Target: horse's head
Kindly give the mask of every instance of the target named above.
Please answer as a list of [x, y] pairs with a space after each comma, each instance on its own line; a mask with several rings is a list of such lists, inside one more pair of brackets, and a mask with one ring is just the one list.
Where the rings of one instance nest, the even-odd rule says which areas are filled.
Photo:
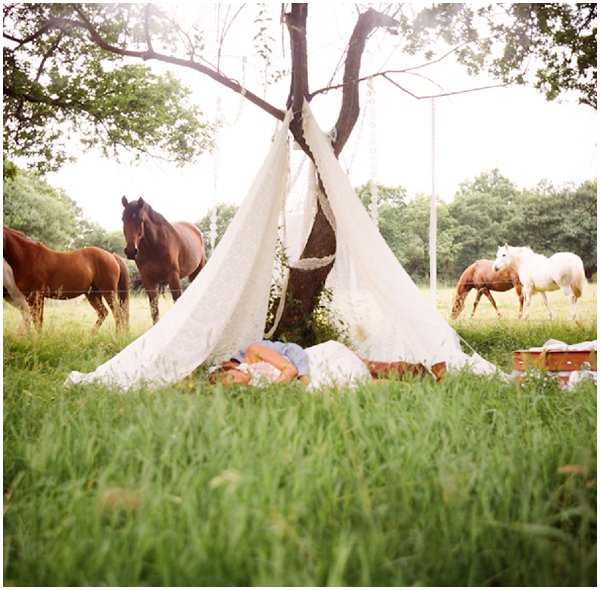
[[512, 249], [508, 244], [503, 245], [505, 246], [500, 246], [497, 251], [496, 258], [494, 262], [493, 267], [494, 271], [499, 271], [503, 269], [511, 266], [513, 262]]
[[142, 197], [129, 203], [124, 195], [121, 200], [124, 208], [122, 217], [123, 223], [123, 231], [126, 241], [126, 246], [124, 251], [128, 259], [134, 260], [138, 252], [139, 244], [144, 235], [144, 225], [147, 220], [148, 212], [148, 207]]

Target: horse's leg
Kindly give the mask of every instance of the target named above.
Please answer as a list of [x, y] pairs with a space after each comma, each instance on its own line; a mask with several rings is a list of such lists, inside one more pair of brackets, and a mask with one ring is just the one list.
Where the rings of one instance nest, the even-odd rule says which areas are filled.
[[523, 292], [522, 288], [520, 284], [515, 284], [515, 289], [519, 299], [520, 308], [519, 309], [519, 319], [521, 319], [523, 315], [523, 309], [524, 299]]
[[105, 307], [102, 300], [102, 294], [93, 291], [85, 294], [88, 301], [92, 306], [95, 310], [98, 316], [96, 323], [92, 331], [94, 335], [98, 331], [108, 314], [108, 312]]
[[528, 319], [532, 297], [532, 287], [528, 286], [529, 287], [525, 287], [525, 310], [523, 316], [522, 314], [522, 319]]
[[22, 321], [19, 330], [19, 334], [30, 334], [32, 327], [32, 317], [30, 307], [24, 295], [17, 289], [15, 291], [7, 288], [8, 293], [5, 297], [6, 301], [20, 311]]
[[123, 314], [119, 301], [116, 289], [114, 292], [110, 291], [104, 293], [104, 298], [112, 312], [115, 322], [116, 333], [118, 334], [122, 332], [123, 330], [122, 313]]
[[482, 294], [483, 294], [482, 290], [478, 290], [471, 315], [471, 318], [473, 318], [477, 307], [481, 298]]
[[148, 296], [150, 308], [151, 316], [153, 324], [156, 324], [159, 318], [159, 309], [158, 302], [159, 294], [158, 285], [154, 285], [152, 286], [146, 286], [146, 291]]
[[159, 296], [158, 287], [147, 289], [147, 291], [151, 313], [151, 317], [154, 325], [157, 323], [159, 318], [159, 309], [158, 300]]
[[540, 291], [541, 294], [548, 313], [548, 318], [551, 319], [553, 318], [552, 312], [549, 306], [549, 305], [546, 293], [544, 291]]
[[169, 275], [168, 282], [170, 289], [174, 302], [181, 296], [182, 291], [181, 287], [181, 283], [178, 272], [174, 272]]
[[571, 293], [569, 297], [571, 305], [571, 319], [576, 322], [576, 311], [578, 299], [577, 295], [575, 293]]
[[489, 300], [494, 308], [499, 318], [501, 317], [501, 315], [498, 309], [495, 301], [489, 289], [485, 288], [483, 291], [486, 296]]
[[20, 311], [22, 318], [22, 323], [19, 329], [19, 333], [30, 333], [32, 325], [30, 308], [26, 298], [16, 285], [12, 269], [5, 259], [4, 261], [3, 285], [5, 292], [5, 299]]
[[43, 293], [37, 292], [32, 292], [27, 298], [28, 303], [31, 310], [31, 313], [34, 326], [36, 330], [41, 331], [43, 324], [44, 298]]
[[159, 295], [159, 283], [150, 278], [142, 276], [141, 277], [142, 284], [147, 294], [149, 302], [150, 308], [151, 317], [154, 325], [156, 324], [159, 318], [159, 307], [158, 303]]

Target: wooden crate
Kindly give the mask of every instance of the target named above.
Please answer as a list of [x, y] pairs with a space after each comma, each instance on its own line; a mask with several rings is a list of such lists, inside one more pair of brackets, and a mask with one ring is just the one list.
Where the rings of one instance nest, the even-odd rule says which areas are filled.
[[518, 383], [522, 383], [528, 370], [536, 369], [544, 372], [546, 376], [557, 381], [563, 386], [567, 385], [572, 372], [582, 370], [597, 371], [597, 355], [596, 351], [545, 350], [547, 351], [519, 350], [513, 352], [513, 376]]
[[596, 351], [567, 351], [552, 350], [542, 351], [518, 350], [513, 352], [513, 367], [515, 371], [525, 371], [536, 368], [541, 370], [553, 372], [561, 372], [581, 370], [585, 368], [597, 371], [597, 355]]

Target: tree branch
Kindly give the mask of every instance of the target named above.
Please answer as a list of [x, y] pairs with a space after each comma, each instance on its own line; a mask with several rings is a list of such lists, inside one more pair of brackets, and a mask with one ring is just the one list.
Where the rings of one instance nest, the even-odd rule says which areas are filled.
[[371, 8], [359, 16], [349, 42], [343, 78], [344, 83], [341, 109], [335, 127], [335, 139], [333, 146], [336, 157], [342, 150], [358, 118], [359, 112], [359, 86], [358, 82], [362, 57], [368, 35], [377, 27], [396, 27], [400, 24], [394, 19]]
[[386, 75], [384, 75], [384, 78], [401, 90], [417, 100], [436, 98], [461, 94], [488, 89], [505, 87], [510, 85], [510, 83], [503, 83], [484, 86], [472, 88], [429, 95], [417, 95], [400, 85], [395, 81]]
[[50, 105], [65, 108], [71, 108], [77, 104], [73, 102], [65, 101], [59, 98], [52, 98], [45, 96], [38, 96], [25, 92], [17, 92], [10, 86], [4, 86], [3, 90], [3, 94], [9, 97], [23, 100], [32, 103]]
[[21, 43], [22, 40], [15, 37], [3, 31], [3, 38], [7, 39], [14, 42], [18, 44]]
[[219, 83], [242, 95], [248, 100], [260, 108], [279, 120], [283, 120], [285, 113], [250, 91], [244, 88], [236, 81], [212, 69], [190, 59], [184, 59], [164, 54], [151, 50], [141, 51], [118, 47], [110, 44], [102, 37], [78, 5], [75, 9], [82, 21], [59, 18], [50, 19], [47, 24], [52, 27], [67, 31], [73, 28], [81, 28], [87, 30], [92, 41], [101, 48], [113, 54], [147, 60], [155, 60], [180, 66], [197, 71], [209, 77]]
[[226, 37], [230, 29], [234, 22], [237, 17], [245, 7], [245, 3], [242, 3], [238, 8], [229, 21], [227, 21], [227, 15], [218, 41], [218, 53], [217, 62], [220, 72], [220, 60], [223, 46]]
[[35, 79], [35, 82], [38, 82], [43, 72], [45, 64], [52, 54], [58, 47], [63, 37], [62, 31], [58, 33], [58, 34], [56, 39], [49, 49], [47, 50], [42, 59], [38, 68]]
[[[398, 73], [406, 73], [432, 65], [440, 62], [465, 45], [470, 42], [467, 41], [453, 48], [438, 58], [419, 65], [401, 69], [386, 70], [358, 78], [354, 81], [358, 83], [381, 76], [387, 78], [387, 74]], [[340, 84], [327, 86], [310, 93], [310, 99], [319, 94], [326, 93], [332, 90], [343, 88], [345, 84]]]
[[286, 104], [287, 108], [292, 109], [293, 115], [290, 125], [290, 129], [295, 139], [306, 153], [312, 157], [303, 136], [302, 111], [304, 99], [309, 99], [308, 86], [308, 78], [306, 26], [308, 11], [308, 4], [293, 3], [290, 12], [285, 14], [285, 21], [290, 37], [291, 59], [291, 77], [289, 94]]
[[383, 77], [398, 88], [412, 97], [416, 99], [419, 99], [420, 97], [416, 95], [407, 89], [401, 86], [396, 82], [395, 81], [384, 74]]
[[39, 37], [49, 30], [52, 26], [51, 24], [47, 23], [39, 29], [30, 35], [23, 39], [19, 39], [12, 37], [12, 38], [7, 35], [4, 36], [18, 43], [17, 47], [14, 49], [18, 49], [24, 45], [32, 42]]

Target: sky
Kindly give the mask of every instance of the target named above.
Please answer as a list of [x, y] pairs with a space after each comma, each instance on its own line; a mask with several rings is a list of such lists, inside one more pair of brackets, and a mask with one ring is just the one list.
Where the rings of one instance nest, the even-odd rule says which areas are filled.
[[[137, 163], [126, 153], [120, 162], [103, 157], [98, 151], [87, 152], [48, 177], [49, 183], [64, 189], [89, 218], [110, 231], [121, 228], [121, 197], [136, 198], [141, 196], [169, 220], [197, 221], [219, 202], [240, 204], [267, 152], [276, 123], [274, 119], [249, 102], [198, 73], [167, 65], [148, 62], [156, 72], [171, 71], [192, 89], [192, 98], [210, 122], [216, 120], [220, 108], [224, 124], [217, 137], [217, 150], [183, 167], [149, 157]], [[496, 167], [520, 188], [532, 187], [545, 178], [555, 184], [576, 184], [595, 177], [597, 160], [596, 111], [567, 99], [549, 103], [535, 88], [519, 86], [493, 89], [435, 99], [435, 147], [437, 192], [441, 200], [451, 201], [459, 184]], [[367, 102], [367, 84], [361, 84], [361, 101], [366, 110], [363, 121], [358, 122], [341, 158], [355, 187], [372, 178], [383, 185], [406, 187], [409, 197], [432, 191], [432, 100], [416, 100], [380, 78], [375, 80], [373, 102]], [[356, 16], [353, 3], [330, 2], [309, 5], [308, 62], [311, 91], [327, 85], [352, 30]], [[263, 64], [252, 48], [257, 6], [249, 3], [234, 23], [224, 46], [222, 69], [279, 108], [284, 106], [289, 83], [287, 77], [280, 83], [264, 86]], [[361, 75], [422, 63], [422, 58], [408, 57], [396, 50], [397, 38], [379, 30], [369, 41], [363, 60]], [[449, 59], [422, 71], [448, 92], [498, 83], [489, 76], [468, 76], [465, 69]], [[199, 18], [207, 30], [207, 40], [216, 35], [217, 23], [222, 23], [228, 6], [205, 3], [169, 3], [179, 18], [189, 23]], [[341, 99], [340, 90], [317, 96], [311, 104], [322, 129], [329, 130], [336, 120]], [[282, 42], [278, 3], [269, 8], [275, 63], [286, 64], [289, 57], [287, 31]], [[412, 76], [397, 79], [414, 93], [428, 95], [438, 91], [431, 82]], [[293, 159], [292, 174], [302, 155], [296, 152]], [[248, 61], [243, 75], [243, 55]]]

